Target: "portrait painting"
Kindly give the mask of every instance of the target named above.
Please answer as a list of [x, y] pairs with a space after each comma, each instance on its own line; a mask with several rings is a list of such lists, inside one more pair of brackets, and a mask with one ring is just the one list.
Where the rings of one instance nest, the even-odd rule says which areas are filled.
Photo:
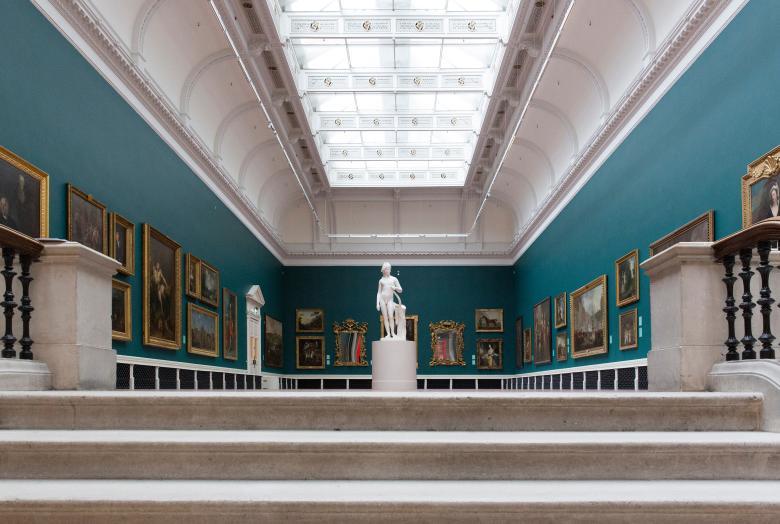
[[296, 310], [296, 332], [301, 332], [305, 333], [309, 332], [314, 333], [324, 332], [324, 309], [308, 308], [301, 308]]
[[523, 321], [522, 317], [517, 317], [515, 323], [515, 365], [518, 369], [524, 367], [523, 348]]
[[219, 307], [219, 290], [220, 282], [219, 271], [201, 259], [200, 262], [200, 285], [199, 290], [200, 300], [205, 303], [215, 307]]
[[714, 238], [714, 211], [710, 210], [671, 232], [660, 239], [649, 245], [650, 255], [652, 256], [680, 242], [711, 242]]
[[131, 294], [131, 286], [123, 281], [112, 279], [112, 298], [111, 315], [112, 339], [122, 341], [129, 341], [132, 339]]
[[188, 323], [187, 346], [188, 353], [212, 357], [217, 357], [219, 353], [219, 336], [218, 317], [217, 313], [189, 302], [187, 319]]
[[620, 314], [619, 319], [619, 337], [620, 335], [619, 349], [622, 350], [634, 349], [638, 347], [638, 324], [637, 309], [635, 308]]
[[143, 341], [144, 345], [176, 350], [181, 347], [181, 250], [180, 245], [148, 224], [143, 224], [143, 280], [144, 284], [143, 295]]
[[565, 327], [567, 323], [567, 313], [566, 292], [563, 292], [555, 296], [554, 301], [554, 313], [555, 327], [560, 328]]
[[200, 297], [200, 273], [201, 263], [200, 259], [188, 252], [186, 255], [185, 267], [186, 265], [185, 278], [186, 282], [185, 287], [185, 291], [188, 296], [192, 298], [199, 299]]
[[429, 323], [431, 338], [431, 359], [429, 363], [430, 366], [465, 366], [466, 364], [463, 357], [464, 347], [463, 333], [465, 328], [464, 324], [449, 320]]
[[749, 164], [746, 173], [742, 178], [742, 202], [743, 228], [747, 227], [766, 219], [780, 216], [780, 145]]
[[532, 342], [532, 327], [524, 328], [523, 335], [523, 359], [524, 363], [529, 363], [533, 361]]
[[549, 296], [534, 306], [533, 312], [534, 320], [534, 362], [537, 364], [543, 364], [551, 362], [552, 346], [552, 330], [550, 314], [551, 306]]
[[104, 254], [108, 254], [107, 229], [107, 214], [106, 207], [89, 195], [69, 184], [67, 184], [67, 222], [68, 240], [80, 243], [87, 247]]
[[48, 237], [49, 175], [6, 149], [0, 146], [0, 224], [8, 227], [34, 238]]
[[265, 341], [263, 362], [266, 367], [275, 368], [283, 368], [283, 336], [282, 323], [269, 315], [265, 315]]
[[223, 288], [222, 313], [223, 324], [222, 328], [223, 338], [223, 358], [230, 360], [238, 360], [238, 308], [237, 295], [227, 288]]
[[567, 336], [567, 332], [560, 332], [556, 334], [556, 361], [560, 362], [568, 360]]
[[477, 332], [503, 332], [503, 309], [497, 308], [490, 309], [475, 309], [475, 324]]
[[570, 314], [572, 330], [571, 351], [573, 358], [578, 358], [607, 353], [608, 349], [607, 308], [607, 282], [606, 275], [602, 275], [570, 294]]
[[134, 224], [116, 213], [111, 213], [109, 238], [111, 239], [110, 252], [110, 256], [119, 262], [121, 266], [118, 270], [119, 273], [130, 276], [134, 275]]
[[499, 370], [503, 369], [503, 340], [498, 338], [493, 338], [489, 339], [479, 339], [477, 342], [477, 353], [476, 357], [477, 365], [477, 369], [488, 370]]
[[298, 336], [296, 339], [296, 369], [325, 369], [325, 363], [324, 336]]
[[363, 322], [357, 322], [352, 319], [346, 319], [345, 321], [332, 324], [335, 337], [335, 353], [334, 366], [368, 366], [367, 351], [365, 341], [365, 337], [368, 327], [367, 323]]
[[615, 266], [617, 288], [616, 301], [617, 306], [619, 307], [633, 303], [639, 300], [639, 261], [638, 250], [635, 249], [622, 257], [616, 261]]

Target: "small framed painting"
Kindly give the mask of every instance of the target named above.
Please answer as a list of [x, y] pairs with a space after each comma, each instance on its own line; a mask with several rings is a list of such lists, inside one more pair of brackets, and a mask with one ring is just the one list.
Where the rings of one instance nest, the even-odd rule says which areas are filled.
[[80, 243], [94, 250], [104, 254], [108, 254], [107, 229], [107, 214], [106, 207], [89, 195], [69, 184], [67, 184], [67, 236], [68, 240]]
[[475, 309], [475, 324], [477, 332], [503, 332], [503, 309], [499, 308], [494, 308], [490, 309]]
[[325, 349], [324, 351], [325, 341], [324, 336], [298, 336], [296, 339], [296, 369], [325, 369]]
[[572, 336], [571, 349], [573, 359], [607, 353], [608, 349], [607, 308], [607, 275], [602, 275], [570, 294], [570, 310]]
[[498, 370], [503, 369], [503, 340], [498, 338], [493, 338], [489, 339], [479, 339], [477, 342], [477, 353], [476, 357], [477, 365], [477, 369], [486, 370]]
[[515, 325], [515, 366], [519, 369], [524, 367], [523, 350], [523, 321], [522, 316], [516, 318]]
[[218, 316], [215, 312], [191, 303], [189, 303], [187, 312], [188, 324], [187, 349], [189, 353], [212, 357], [217, 357], [219, 352], [219, 335]]
[[110, 218], [110, 256], [123, 265], [118, 270], [119, 273], [130, 276], [134, 275], [134, 224], [116, 213], [111, 213]]
[[200, 299], [200, 259], [190, 253], [186, 253], [186, 277], [186, 283], [185, 292], [187, 296], [196, 299]]
[[11, 228], [34, 238], [40, 238], [49, 236], [49, 179], [48, 174], [6, 149], [0, 146], [0, 224]]
[[638, 269], [639, 259], [638, 250], [635, 249], [622, 257], [615, 262], [615, 268], [617, 288], [616, 297], [616, 305], [619, 307], [639, 301], [639, 273]]
[[524, 328], [523, 335], [523, 359], [524, 363], [530, 363], [533, 361], [532, 342], [532, 327]]
[[283, 328], [282, 323], [269, 315], [265, 315], [265, 340], [263, 364], [267, 367], [274, 368], [283, 368]]
[[238, 312], [237, 295], [227, 288], [223, 288], [223, 310], [222, 314], [223, 324], [222, 330], [223, 334], [223, 358], [230, 360], [238, 360]]
[[308, 308], [301, 308], [296, 310], [296, 332], [307, 333], [319, 333], [324, 331], [324, 309]]
[[555, 328], [562, 328], [566, 326], [567, 322], [567, 316], [566, 311], [567, 309], [566, 292], [563, 292], [555, 296], [554, 300], [555, 324]]
[[201, 259], [200, 262], [200, 285], [199, 292], [201, 301], [215, 307], [219, 307], [220, 298], [219, 295], [220, 278], [218, 270]]
[[635, 308], [620, 314], [619, 319], [619, 337], [620, 335], [619, 349], [622, 350], [634, 349], [638, 347], [638, 324], [637, 309]]
[[111, 315], [112, 339], [122, 341], [132, 341], [131, 292], [131, 286], [127, 283], [116, 279], [112, 279], [112, 304]]
[[556, 361], [560, 362], [568, 360], [567, 336], [567, 332], [560, 332], [556, 334]]

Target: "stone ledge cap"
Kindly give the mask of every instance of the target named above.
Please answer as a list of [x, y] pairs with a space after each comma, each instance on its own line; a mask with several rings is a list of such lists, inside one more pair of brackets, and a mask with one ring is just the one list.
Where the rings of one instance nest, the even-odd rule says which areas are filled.
[[122, 265], [114, 259], [77, 242], [43, 240], [44, 248], [40, 258], [40, 263], [44, 263], [55, 261], [61, 261], [65, 259], [81, 259], [85, 264], [114, 275]]

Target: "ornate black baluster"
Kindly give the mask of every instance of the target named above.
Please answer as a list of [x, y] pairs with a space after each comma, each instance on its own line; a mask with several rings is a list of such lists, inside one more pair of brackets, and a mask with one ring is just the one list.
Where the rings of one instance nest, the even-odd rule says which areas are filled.
[[752, 318], [753, 314], [752, 310], [756, 305], [752, 300], [752, 296], [750, 288], [750, 282], [754, 273], [751, 269], [750, 265], [752, 257], [752, 249], [748, 248], [739, 250], [739, 257], [742, 264], [742, 270], [739, 274], [743, 284], [743, 289], [742, 302], [739, 307], [743, 311], [742, 315], [744, 320], [744, 335], [741, 341], [743, 345], [742, 359], [756, 359], [756, 354], [753, 347], [756, 341], [752, 334]]
[[21, 274], [19, 278], [22, 288], [21, 306], [20, 307], [23, 330], [22, 338], [20, 340], [21, 350], [19, 354], [19, 358], [33, 360], [33, 355], [31, 348], [33, 341], [30, 337], [30, 325], [31, 313], [34, 309], [31, 304], [31, 298], [29, 294], [29, 289], [30, 283], [33, 279], [30, 275], [30, 268], [32, 264], [32, 255], [20, 255]]
[[734, 284], [738, 278], [733, 275], [733, 270], [735, 263], [735, 255], [725, 255], [722, 260], [725, 270], [725, 277], [721, 280], [725, 283], [727, 296], [725, 301], [726, 307], [722, 308], [726, 315], [728, 330], [728, 337], [725, 343], [728, 349], [726, 356], [726, 361], [735, 361], [739, 360], [739, 354], [736, 349], [739, 343], [735, 335], [735, 326], [736, 312], [740, 309], [735, 305], [734, 290]]
[[16, 340], [13, 334], [12, 320], [14, 315], [14, 309], [17, 305], [14, 301], [14, 296], [12, 287], [13, 283], [13, 279], [16, 274], [13, 265], [16, 254], [15, 249], [3, 247], [2, 250], [2, 256], [4, 260], [4, 269], [0, 272], [3, 276], [5, 281], [5, 287], [4, 300], [0, 305], [3, 307], [5, 319], [5, 333], [2, 339], [4, 347], [1, 354], [3, 358], [16, 358], [16, 353], [14, 347]]
[[757, 270], [761, 276], [761, 283], [760, 298], [756, 301], [761, 307], [761, 311], [763, 322], [762, 333], [758, 340], [762, 343], [762, 348], [760, 352], [760, 358], [765, 359], [775, 359], [775, 352], [771, 345], [775, 338], [771, 331], [770, 319], [772, 307], [770, 306], [776, 301], [771, 296], [771, 290], [769, 286], [769, 277], [772, 267], [769, 263], [769, 256], [771, 245], [770, 241], [759, 241], [757, 244], [757, 250], [760, 260]]

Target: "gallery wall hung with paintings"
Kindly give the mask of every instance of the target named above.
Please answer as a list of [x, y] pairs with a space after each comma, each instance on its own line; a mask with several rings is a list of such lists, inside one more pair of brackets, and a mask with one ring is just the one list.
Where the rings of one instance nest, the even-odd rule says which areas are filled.
[[[24, 230], [40, 228], [40, 215], [18, 212], [20, 197], [28, 202], [40, 197], [35, 174], [20, 173], [14, 159], [21, 158], [48, 175], [48, 230], [37, 236], [75, 239], [123, 262], [123, 268], [114, 280], [114, 346], [118, 354], [242, 369], [247, 367], [245, 294], [253, 284], [260, 284], [266, 301], [262, 312], [281, 317], [281, 264], [114, 90], [29, 2], [14, 2], [5, 6], [0, 22], [0, 45], [6, 54], [0, 84], [0, 144], [6, 151], [0, 157], [0, 220]], [[202, 262], [197, 289], [185, 279], [187, 254]]]

